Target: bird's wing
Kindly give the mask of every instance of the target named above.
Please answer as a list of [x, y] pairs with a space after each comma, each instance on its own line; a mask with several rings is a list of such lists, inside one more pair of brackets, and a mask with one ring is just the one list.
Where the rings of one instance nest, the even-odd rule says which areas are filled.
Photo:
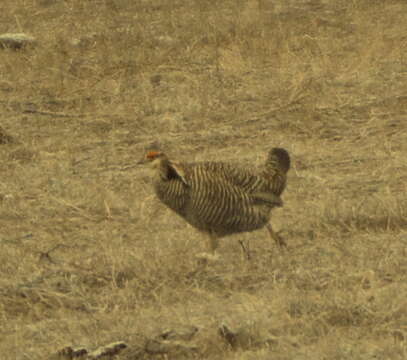
[[246, 169], [233, 166], [224, 163], [220, 163], [211, 170], [216, 173], [220, 173], [222, 177], [226, 179], [230, 183], [244, 191], [250, 194], [254, 192], [266, 190], [268, 186], [265, 179], [254, 172]]

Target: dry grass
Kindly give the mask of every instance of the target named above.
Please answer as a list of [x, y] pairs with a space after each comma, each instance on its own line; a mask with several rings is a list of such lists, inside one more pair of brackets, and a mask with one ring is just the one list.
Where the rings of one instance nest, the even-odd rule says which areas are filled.
[[[407, 359], [407, 56], [407, 5], [404, 0], [253, 1], [77, 0], [3, 0], [0, 6], [1, 32], [26, 32], [35, 35], [41, 46], [23, 51], [0, 50], [0, 160], [0, 358], [5, 359], [42, 359], [66, 345], [81, 344], [92, 347], [123, 339], [131, 346], [117, 358], [126, 359], [144, 358], [131, 352], [163, 329], [181, 325], [196, 325], [200, 329], [193, 341], [195, 350], [166, 358], [225, 359]], [[294, 158], [283, 209], [277, 211], [273, 222], [284, 231], [290, 250], [280, 253], [262, 230], [242, 237], [251, 241], [252, 261], [243, 260], [236, 237], [222, 241], [222, 261], [202, 270], [193, 258], [206, 245], [201, 236], [157, 202], [151, 191], [148, 169], [133, 166], [146, 146], [157, 141], [171, 154], [185, 160], [218, 159], [261, 163], [271, 145], [285, 146]], [[272, 336], [273, 342], [256, 346], [229, 347], [217, 332], [223, 322], [235, 328], [245, 327], [256, 336]], [[149, 355], [158, 359], [166, 355]]]

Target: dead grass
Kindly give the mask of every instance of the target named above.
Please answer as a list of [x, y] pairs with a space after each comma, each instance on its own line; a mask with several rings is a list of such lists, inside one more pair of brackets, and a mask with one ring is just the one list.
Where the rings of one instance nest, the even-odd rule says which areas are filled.
[[[1, 32], [28, 32], [38, 39], [40, 47], [21, 51], [0, 50], [0, 121], [0, 275], [0, 353], [2, 359], [43, 359], [67, 345], [97, 346], [123, 339], [130, 347], [117, 358], [274, 359], [405, 359], [407, 330], [407, 252], [407, 97], [406, 53], [407, 5], [402, 1], [170, 1], [103, 1], [5, 0], [0, 7]], [[151, 143], [157, 142], [172, 155], [186, 160], [221, 159], [249, 164], [263, 162], [266, 151], [274, 145], [287, 147], [294, 159], [283, 209], [276, 212], [273, 222], [284, 231], [290, 250], [280, 253], [263, 231], [241, 236], [250, 243], [253, 261], [244, 261], [236, 238], [224, 239], [221, 250], [222, 261], [202, 269], [193, 257], [205, 247], [202, 237], [158, 203], [151, 191], [148, 169], [132, 166]], [[193, 350], [169, 354], [146, 354], [135, 351], [163, 330], [185, 324], [199, 327]], [[246, 329], [254, 339], [232, 347], [218, 334], [220, 325], [226, 323], [234, 329]]]

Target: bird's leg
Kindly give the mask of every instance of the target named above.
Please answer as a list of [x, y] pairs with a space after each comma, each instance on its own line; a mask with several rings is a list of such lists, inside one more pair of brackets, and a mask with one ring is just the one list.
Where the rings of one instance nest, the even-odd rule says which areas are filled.
[[208, 242], [209, 248], [209, 252], [203, 253], [197, 255], [198, 260], [206, 262], [209, 261], [213, 261], [218, 260], [219, 257], [216, 251], [219, 245], [219, 241], [218, 237], [212, 234], [209, 234]]
[[271, 223], [268, 223], [266, 226], [269, 233], [271, 237], [272, 238], [273, 238], [277, 245], [281, 247], [287, 247], [287, 246], [284, 239], [279, 234], [279, 233], [274, 232], [273, 228], [272, 227]]
[[210, 234], [209, 237], [209, 248], [210, 252], [212, 255], [216, 255], [216, 249], [217, 249], [219, 245], [219, 241], [218, 237], [212, 234]]
[[248, 243], [247, 248], [245, 245], [243, 241], [241, 240], [239, 240], [239, 243], [241, 247], [243, 252], [246, 256], [247, 260], [250, 260], [251, 258], [249, 246], [250, 243]]

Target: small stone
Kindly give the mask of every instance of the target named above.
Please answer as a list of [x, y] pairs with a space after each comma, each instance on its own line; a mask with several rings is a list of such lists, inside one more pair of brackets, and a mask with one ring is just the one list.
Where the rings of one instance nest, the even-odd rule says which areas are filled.
[[174, 329], [169, 329], [165, 331], [161, 334], [159, 336], [160, 339], [167, 340], [181, 340], [188, 341], [192, 339], [196, 334], [199, 330], [196, 326], [184, 325], [178, 327]]
[[7, 48], [15, 50], [23, 48], [29, 46], [35, 46], [37, 43], [36, 39], [32, 36], [27, 34], [21, 33], [6, 33], [0, 35], [0, 49], [3, 48]]
[[4, 144], [8, 144], [13, 143], [15, 142], [14, 138], [10, 135], [2, 128], [0, 126], [0, 145]]

